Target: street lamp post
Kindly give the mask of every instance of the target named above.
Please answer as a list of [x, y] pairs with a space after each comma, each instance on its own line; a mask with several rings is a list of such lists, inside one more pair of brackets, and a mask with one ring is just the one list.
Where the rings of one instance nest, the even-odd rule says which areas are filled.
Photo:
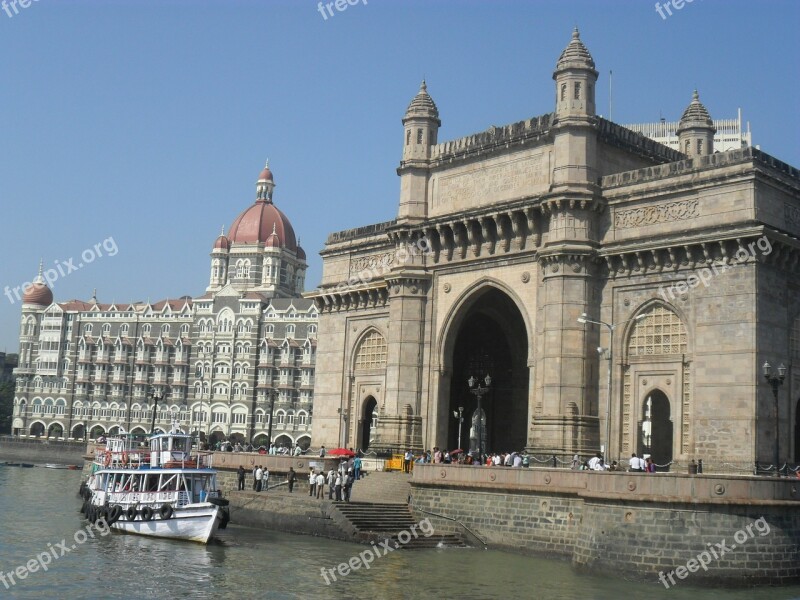
[[780, 440], [779, 431], [779, 409], [778, 390], [783, 384], [786, 372], [786, 367], [782, 363], [778, 368], [778, 376], [772, 375], [772, 366], [766, 361], [762, 368], [765, 379], [772, 388], [774, 398], [775, 420], [775, 435], [774, 462], [776, 470], [776, 475], [780, 477], [779, 440]]
[[[606, 427], [605, 444], [600, 446], [606, 463], [608, 463], [610, 448], [610, 420], [611, 398], [613, 360], [613, 344], [614, 332], [617, 327], [629, 321], [634, 320], [638, 321], [642, 319], [647, 315], [643, 313], [636, 316], [616, 324], [610, 324], [601, 320], [594, 320], [588, 319], [587, 313], [583, 313], [576, 321], [583, 324], [590, 323], [604, 326], [608, 328], [610, 337], [609, 342], [609, 347], [605, 353], [606, 358], [608, 361], [607, 386], [606, 421]], [[604, 349], [599, 347], [598, 352], [602, 354]]]
[[462, 447], [462, 431], [463, 415], [464, 407], [459, 405], [458, 411], [453, 411], [453, 415], [458, 421], [458, 440], [456, 445], [458, 449]]
[[469, 377], [468, 384], [471, 392], [476, 396], [477, 400], [478, 430], [478, 442], [479, 464], [483, 464], [483, 426], [482, 397], [489, 391], [491, 383], [491, 377], [487, 374], [484, 380], [486, 387], [481, 387], [481, 382], [473, 376]]
[[160, 392], [151, 392], [150, 397], [154, 401], [150, 433], [152, 435], [154, 431], [157, 411], [158, 401], [164, 398]]

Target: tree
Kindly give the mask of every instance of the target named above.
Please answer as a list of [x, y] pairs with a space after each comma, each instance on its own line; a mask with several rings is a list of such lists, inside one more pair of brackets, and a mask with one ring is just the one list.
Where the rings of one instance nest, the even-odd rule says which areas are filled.
[[14, 387], [11, 382], [0, 383], [0, 434], [10, 434], [13, 415], [13, 407]]

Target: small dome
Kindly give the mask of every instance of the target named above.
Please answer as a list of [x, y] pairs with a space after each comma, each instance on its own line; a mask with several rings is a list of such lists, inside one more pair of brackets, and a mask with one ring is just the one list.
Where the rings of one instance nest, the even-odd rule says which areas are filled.
[[562, 52], [557, 62], [556, 69], [558, 71], [569, 68], [579, 68], [595, 70], [595, 63], [590, 53], [579, 37], [579, 32], [577, 26], [573, 32], [571, 40], [567, 46]]
[[258, 180], [259, 182], [266, 181], [274, 182], [273, 175], [268, 165], [260, 172]]
[[700, 102], [697, 90], [694, 90], [692, 100], [685, 110], [681, 118], [676, 132], [679, 133], [683, 130], [693, 128], [709, 128], [715, 131], [712, 119], [706, 107]]
[[425, 80], [423, 80], [418, 94], [414, 97], [409, 105], [405, 114], [404, 120], [415, 117], [430, 118], [436, 120], [440, 125], [438, 108], [429, 94], [428, 94]]
[[280, 248], [282, 244], [280, 239], [274, 229], [273, 232], [267, 239], [264, 243], [265, 248]]
[[230, 251], [230, 240], [224, 235], [220, 235], [216, 240], [213, 247], [214, 250], [221, 250]]
[[53, 294], [43, 278], [42, 264], [40, 261], [39, 271], [37, 276], [29, 286], [24, 290], [23, 297], [23, 304], [30, 304], [42, 306], [49, 306], [53, 301]]

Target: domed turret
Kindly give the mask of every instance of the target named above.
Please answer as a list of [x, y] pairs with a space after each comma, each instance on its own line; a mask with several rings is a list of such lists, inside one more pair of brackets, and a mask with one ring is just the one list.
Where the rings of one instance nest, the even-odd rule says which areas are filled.
[[292, 226], [288, 218], [272, 203], [272, 190], [274, 189], [273, 176], [267, 164], [262, 172], [257, 183], [257, 199], [255, 203], [239, 215], [230, 227], [228, 237], [231, 244], [256, 244], [269, 242], [272, 247], [281, 247], [296, 252], [296, 237]]
[[708, 110], [700, 101], [698, 93], [695, 89], [691, 102], [684, 111], [677, 129], [680, 150], [689, 157], [713, 154], [713, 137], [716, 130]]
[[217, 238], [214, 243], [213, 250], [220, 250], [226, 252], [230, 251], [230, 240], [224, 235], [224, 226], [221, 233]]
[[556, 82], [556, 120], [562, 120], [574, 117], [585, 117], [595, 115], [595, 85], [598, 76], [593, 58], [581, 40], [577, 26], [573, 32], [571, 40], [559, 57], [553, 77]]
[[40, 262], [38, 275], [33, 281], [30, 286], [26, 287], [23, 294], [23, 304], [43, 306], [49, 306], [53, 301], [53, 294], [51, 290], [48, 286], [43, 277], [43, 270], [42, 263]]

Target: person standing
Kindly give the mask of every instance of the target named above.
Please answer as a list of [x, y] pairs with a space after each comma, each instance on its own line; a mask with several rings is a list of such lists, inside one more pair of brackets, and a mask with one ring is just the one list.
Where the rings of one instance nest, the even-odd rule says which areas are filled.
[[267, 466], [264, 468], [263, 479], [263, 487], [264, 491], [268, 491], [269, 487], [268, 488], [270, 474]]
[[655, 473], [656, 471], [656, 466], [651, 457], [648, 456], [645, 461], [645, 471], [649, 473]]
[[287, 481], [289, 493], [293, 493], [293, 489], [296, 479], [296, 474], [293, 468], [291, 466], [287, 475]]
[[315, 474], [313, 468], [310, 470], [309, 479], [309, 496], [314, 497], [315, 494], [316, 480]]
[[252, 475], [253, 477], [253, 483], [252, 488], [255, 492], [257, 484], [256, 473], [258, 469], [257, 465], [253, 467]]
[[337, 472], [335, 479], [335, 499], [337, 502], [342, 500], [342, 483], [343, 481], [341, 473]]
[[404, 457], [404, 469], [405, 473], [410, 473], [413, 459], [413, 455], [409, 448], [407, 450]]
[[237, 472], [238, 488], [239, 491], [243, 491], [245, 488], [245, 477], [246, 473], [244, 467], [240, 465]]
[[354, 461], [353, 465], [354, 469], [354, 479], [356, 480], [360, 480], [360, 475], [362, 466], [362, 462], [360, 457], [357, 456]]
[[324, 499], [324, 488], [325, 478], [321, 471], [316, 477], [317, 499]]
[[349, 469], [345, 477], [343, 489], [343, 498], [345, 502], [349, 502], [354, 479], [353, 471]]
[[256, 472], [256, 492], [261, 492], [262, 488], [263, 476], [264, 474], [262, 469], [261, 466], [258, 466]]
[[320, 458], [324, 458], [326, 453], [326, 450], [324, 445], [322, 445], [319, 451], [319, 456]]
[[327, 479], [329, 494], [329, 500], [334, 500], [335, 484], [335, 470], [331, 469], [328, 474]]
[[629, 462], [630, 471], [635, 472], [644, 472], [644, 461], [638, 457], [636, 453], [633, 453]]

